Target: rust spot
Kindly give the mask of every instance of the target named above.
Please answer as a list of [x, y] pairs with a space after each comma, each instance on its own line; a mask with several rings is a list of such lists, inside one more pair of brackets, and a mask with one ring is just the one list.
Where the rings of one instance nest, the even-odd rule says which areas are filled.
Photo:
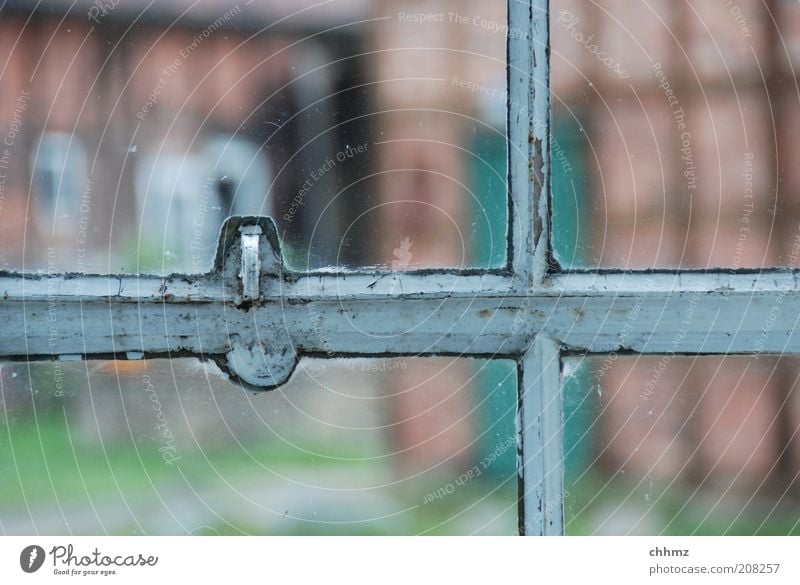
[[573, 311], [578, 319], [582, 318], [585, 316], [585, 312], [583, 308], [581, 307], [574, 308]]
[[486, 318], [490, 316], [491, 314], [491, 310], [489, 309], [481, 309], [483, 310], [479, 311], [479, 317], [484, 318]]

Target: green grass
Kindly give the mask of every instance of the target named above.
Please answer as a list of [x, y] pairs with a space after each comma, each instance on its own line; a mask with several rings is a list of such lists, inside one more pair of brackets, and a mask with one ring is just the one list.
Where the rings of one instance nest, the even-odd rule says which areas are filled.
[[[32, 418], [21, 418], [0, 426], [0, 489], [2, 509], [19, 511], [48, 505], [86, 506], [121, 493], [130, 498], [169, 486], [201, 485], [242, 474], [253, 476], [269, 470], [288, 473], [301, 468], [313, 470], [336, 469], [387, 472], [387, 461], [357, 459], [369, 455], [369, 448], [362, 445], [319, 445], [315, 451], [329, 453], [328, 457], [316, 456], [279, 442], [252, 441], [242, 446], [222, 444], [209, 449], [183, 452], [177, 465], [166, 465], [152, 442], [117, 441], [103, 446], [70, 438], [66, 422], [61, 414], [40, 415], [37, 425]], [[657, 533], [668, 535], [752, 535], [800, 535], [800, 514], [796, 499], [786, 499], [770, 514], [776, 496], [759, 495], [741, 515], [734, 500], [725, 501], [714, 511], [709, 510], [720, 494], [702, 492], [692, 497], [693, 488], [679, 483], [669, 486], [656, 484], [638, 488], [629, 479], [616, 477], [603, 487], [609, 479], [595, 469], [576, 483], [568, 482], [566, 502], [567, 534], [592, 534], [605, 511], [614, 510], [623, 500], [656, 521]], [[474, 506], [489, 503], [495, 511], [513, 507], [516, 485], [510, 480], [496, 490], [502, 479], [477, 477], [443, 498], [425, 504], [424, 497], [459, 476], [450, 474], [429, 474], [405, 485], [386, 488], [389, 494], [411, 510], [402, 519], [408, 533], [448, 534], [463, 530], [461, 522]], [[283, 531], [290, 534], [386, 534], [391, 524], [371, 523], [335, 524], [300, 522]], [[270, 529], [242, 522], [218, 522], [194, 531], [198, 534], [259, 534]], [[135, 533], [134, 526], [117, 528], [122, 533]]]
[[[116, 492], [118, 484], [126, 491], [134, 491], [167, 481], [180, 479], [179, 472], [189, 480], [199, 480], [218, 473], [231, 474], [243, 469], [251, 470], [260, 464], [271, 468], [300, 465], [333, 466], [341, 463], [342, 459], [353, 460], [364, 457], [363, 446], [338, 445], [334, 455], [321, 457], [290, 447], [282, 442], [267, 444], [253, 442], [242, 445], [221, 445], [213, 448], [180, 453], [180, 460], [174, 465], [166, 464], [157, 449], [149, 444], [136, 444], [130, 441], [116, 441], [105, 444], [88, 444], [72, 436], [63, 417], [55, 415], [38, 418], [38, 425], [32, 418], [0, 425], [0, 491], [3, 495], [3, 505], [12, 506], [52, 501], [55, 495], [64, 500], [80, 499], [88, 493], [93, 496]], [[317, 451], [331, 452], [331, 445], [319, 445]]]
[[[153, 493], [185, 492], [188, 485], [199, 490], [219, 488], [225, 479], [242, 478], [246, 484], [264, 475], [276, 485], [275, 473], [292, 477], [298, 472], [304, 477], [324, 476], [327, 469], [347, 486], [347, 474], [356, 471], [362, 474], [397, 478], [386, 459], [363, 459], [380, 453], [381, 445], [346, 444], [304, 445], [310, 451], [327, 453], [326, 457], [317, 456], [280, 442], [251, 441], [241, 446], [231, 443], [180, 453], [181, 459], [174, 465], [165, 464], [151, 438], [137, 444], [128, 439], [105, 444], [90, 443], [70, 435], [63, 414], [52, 413], [38, 418], [38, 423], [25, 416], [0, 427], [0, 513], [24, 514], [27, 507], [33, 510], [49, 509], [57, 515], [56, 504], [68, 510], [67, 515], [99, 506], [101, 519], [110, 506], [121, 506], [120, 494], [126, 499], [153, 498]], [[464, 516], [475, 512], [474, 507], [495, 510], [514, 505], [517, 481], [509, 482], [484, 499], [497, 485], [497, 479], [477, 478], [460, 487], [453, 493], [432, 503], [424, 503], [425, 495], [456, 479], [459, 474], [451, 470], [445, 473], [426, 473], [413, 480], [380, 488], [383, 497], [400, 509], [407, 509], [399, 521], [331, 524], [298, 521], [267, 526], [247, 522], [247, 502], [242, 502], [242, 520], [212, 522], [193, 531], [197, 534], [262, 534], [277, 530], [284, 534], [386, 534], [393, 530], [409, 533], [453, 534], [464, 531]], [[118, 534], [137, 534], [143, 529], [126, 522], [106, 527]]]

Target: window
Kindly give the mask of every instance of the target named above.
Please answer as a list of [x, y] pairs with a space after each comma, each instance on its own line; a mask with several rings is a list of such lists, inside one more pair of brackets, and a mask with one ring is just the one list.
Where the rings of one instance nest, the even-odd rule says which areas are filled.
[[[562, 377], [567, 363], [576, 356], [794, 353], [800, 351], [793, 315], [800, 314], [797, 275], [792, 268], [768, 270], [641, 271], [616, 269], [570, 270], [556, 261], [566, 253], [555, 254], [550, 196], [551, 156], [547, 0], [508, 4], [508, 221], [505, 254], [490, 253], [485, 261], [490, 268], [403, 270], [329, 269], [305, 272], [287, 269], [276, 224], [266, 217], [240, 216], [227, 219], [221, 227], [212, 269], [207, 273], [154, 276], [135, 274], [93, 275], [4, 273], [1, 278], [0, 319], [7, 324], [0, 333], [0, 356], [14, 360], [143, 359], [198, 357], [219, 368], [244, 388], [263, 391], [287, 383], [301, 356], [358, 358], [408, 356], [452, 356], [515, 361], [518, 398], [516, 442], [519, 478], [519, 531], [525, 535], [564, 533], [564, 474], [562, 436]], [[202, 189], [203, 176], [213, 178], [209, 188], [221, 202], [244, 194], [245, 171], [233, 168], [220, 178], [215, 173], [229, 163], [222, 150], [215, 164], [196, 156], [189, 167], [181, 153], [165, 168], [154, 168], [139, 181], [147, 198], [153, 186], [179, 203], [185, 184]], [[191, 236], [166, 227], [162, 207], [145, 220], [186, 251]], [[412, 242], [399, 245], [396, 259], [402, 264]], [[181, 208], [178, 214], [198, 214], [200, 209]], [[247, 145], [231, 144], [226, 147], [247, 151]]]

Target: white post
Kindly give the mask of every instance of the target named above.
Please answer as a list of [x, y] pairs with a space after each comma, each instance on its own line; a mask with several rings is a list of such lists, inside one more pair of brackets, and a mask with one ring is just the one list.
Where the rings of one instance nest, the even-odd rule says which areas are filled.
[[540, 334], [520, 361], [519, 390], [521, 399], [520, 430], [522, 445], [522, 503], [523, 507], [521, 533], [528, 535], [561, 535], [564, 531], [563, 508], [563, 460], [561, 398], [560, 348], [557, 342]]

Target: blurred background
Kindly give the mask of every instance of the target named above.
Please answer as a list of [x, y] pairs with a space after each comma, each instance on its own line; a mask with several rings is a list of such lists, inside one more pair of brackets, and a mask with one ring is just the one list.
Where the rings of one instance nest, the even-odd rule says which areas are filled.
[[[219, 227], [228, 214], [261, 214], [275, 217], [289, 266], [300, 271], [328, 267], [500, 267], [506, 263], [506, 110], [518, 107], [506, 94], [506, 16], [505, 2], [381, 0], [119, 1], [14, 0], [0, 7], [0, 267], [8, 270], [147, 273], [200, 272], [209, 269]], [[248, 394], [196, 359], [0, 364], [0, 531], [9, 534], [511, 534], [517, 531], [516, 370], [511, 361], [408, 357], [392, 359], [303, 360], [289, 385], [266, 394]], [[782, 0], [587, 2], [552, 0], [550, 13], [553, 120], [551, 147], [555, 257], [564, 269], [794, 266], [798, 260], [797, 170], [790, 160], [800, 141], [796, 61], [800, 47], [800, 5]], [[762, 356], [723, 358], [604, 356], [571, 360], [565, 373], [565, 510], [570, 534], [800, 534], [800, 407], [796, 359]]]
[[[775, 266], [797, 267], [800, 259], [800, 169], [796, 163], [800, 137], [800, 95], [797, 78], [800, 43], [800, 4], [786, 0], [576, 1], [551, 1], [551, 93], [553, 108], [552, 156], [555, 252], [564, 268], [756, 269]], [[794, 357], [619, 357], [614, 355], [575, 361], [565, 388], [566, 516], [568, 533], [649, 534], [796, 534], [800, 525], [800, 463], [798, 363]], [[796, 319], [777, 308], [773, 309], [777, 319]], [[691, 321], [694, 311], [689, 300], [683, 319]], [[619, 323], [623, 340], [626, 323]]]

